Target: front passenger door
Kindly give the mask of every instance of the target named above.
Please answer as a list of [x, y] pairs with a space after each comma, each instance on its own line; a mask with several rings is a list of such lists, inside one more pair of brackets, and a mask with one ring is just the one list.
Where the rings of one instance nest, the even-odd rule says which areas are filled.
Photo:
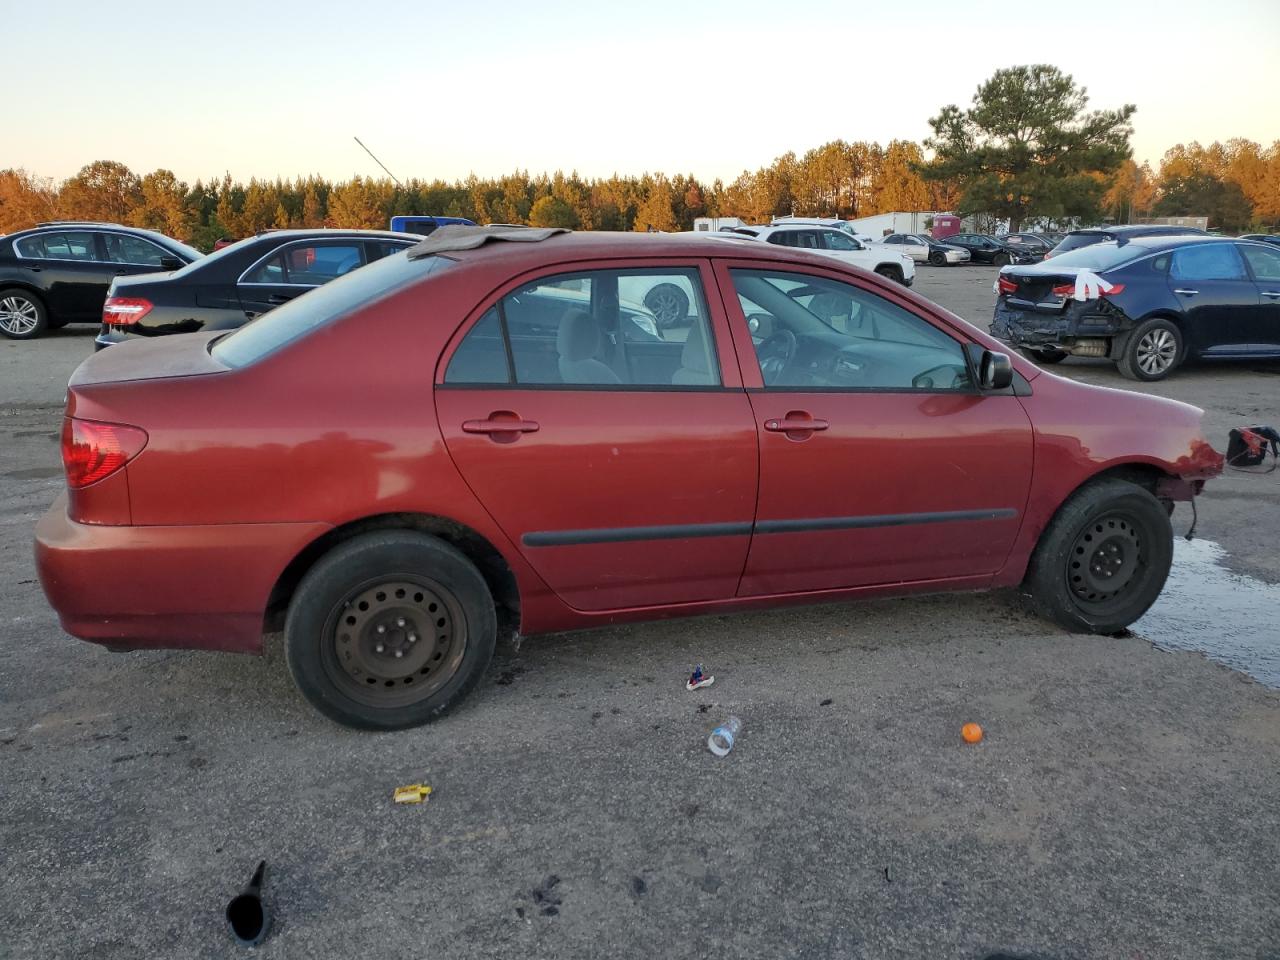
[[[975, 388], [958, 332], [945, 330], [897, 302], [840, 277], [743, 263], [718, 267], [721, 289], [737, 293], [730, 314], [740, 363], [757, 424], [760, 448], [760, 487], [755, 531], [739, 595], [749, 596], [943, 580], [982, 586], [1003, 566], [1019, 529], [1031, 481], [1033, 442], [1030, 420], [1012, 391], [986, 395]], [[745, 315], [755, 318], [755, 334], [750, 333]]]

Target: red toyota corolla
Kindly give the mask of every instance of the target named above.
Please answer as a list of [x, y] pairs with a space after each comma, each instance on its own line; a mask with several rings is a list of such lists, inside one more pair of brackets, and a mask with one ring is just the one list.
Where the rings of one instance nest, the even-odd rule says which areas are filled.
[[1079, 384], [1041, 371], [945, 310], [891, 282], [813, 254], [741, 240], [456, 227], [295, 300], [234, 333], [174, 336], [117, 347], [86, 360], [70, 383], [62, 443], [69, 489], [37, 526], [36, 553], [42, 585], [70, 634], [116, 648], [181, 647], [260, 652], [264, 632], [284, 627], [289, 665], [304, 696], [334, 720], [382, 730], [427, 722], [461, 699], [486, 669], [501, 630], [527, 634], [778, 604], [1022, 584], [1046, 616], [1071, 630], [1113, 633], [1137, 619], [1159, 595], [1171, 563], [1171, 504], [1194, 497], [1222, 460], [1200, 436], [1201, 411], [1173, 401]]

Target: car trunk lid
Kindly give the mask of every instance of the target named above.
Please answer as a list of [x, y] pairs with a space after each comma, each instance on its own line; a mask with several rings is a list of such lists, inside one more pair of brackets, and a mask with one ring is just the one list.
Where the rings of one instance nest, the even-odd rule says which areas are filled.
[[72, 391], [101, 384], [145, 380], [196, 376], [225, 373], [230, 369], [215, 360], [209, 351], [209, 343], [224, 331], [158, 337], [117, 345], [93, 354], [74, 371], [68, 385]]

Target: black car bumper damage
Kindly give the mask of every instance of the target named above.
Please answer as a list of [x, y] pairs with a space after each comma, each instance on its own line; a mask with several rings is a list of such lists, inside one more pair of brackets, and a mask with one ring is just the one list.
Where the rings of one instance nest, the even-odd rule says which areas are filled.
[[1016, 347], [1044, 350], [1056, 350], [1078, 356], [1106, 357], [1110, 354], [1113, 342], [1127, 334], [1135, 325], [1129, 317], [1111, 302], [1102, 298], [1083, 301], [1067, 300], [1064, 305], [1038, 305], [1001, 296], [997, 302], [990, 330], [993, 336]]

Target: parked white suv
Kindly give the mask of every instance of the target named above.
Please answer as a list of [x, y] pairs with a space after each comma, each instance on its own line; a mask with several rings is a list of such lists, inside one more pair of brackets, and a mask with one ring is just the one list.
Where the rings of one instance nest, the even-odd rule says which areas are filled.
[[[776, 224], [765, 227], [751, 227], [756, 239], [764, 242], [814, 251], [879, 274], [910, 287], [915, 277], [915, 262], [909, 257], [882, 245], [866, 245], [842, 230], [820, 226]], [[738, 233], [748, 233], [741, 229]]]

